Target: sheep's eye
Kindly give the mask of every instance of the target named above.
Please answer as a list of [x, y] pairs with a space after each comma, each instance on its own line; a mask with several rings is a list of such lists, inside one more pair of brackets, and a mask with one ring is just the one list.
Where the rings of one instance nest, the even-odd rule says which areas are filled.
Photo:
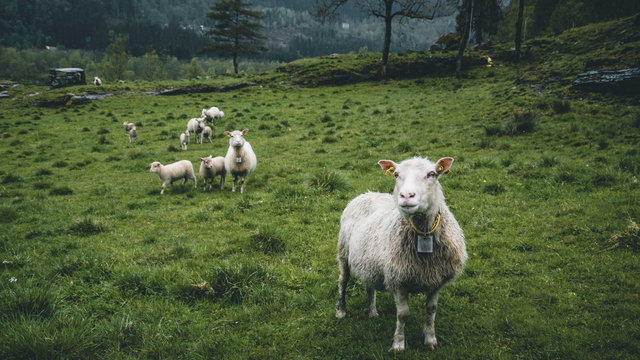
[[397, 171], [393, 173], [393, 176], [397, 178], [399, 175], [399, 174]]
[[437, 175], [435, 171], [431, 171], [427, 174], [426, 178], [429, 178], [436, 177], [436, 175]]

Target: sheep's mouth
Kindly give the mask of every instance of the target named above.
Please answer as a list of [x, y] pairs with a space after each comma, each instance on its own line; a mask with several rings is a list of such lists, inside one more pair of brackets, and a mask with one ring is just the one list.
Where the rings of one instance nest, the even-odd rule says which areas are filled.
[[416, 204], [401, 204], [399, 205], [402, 210], [406, 212], [413, 212], [418, 209], [418, 205]]

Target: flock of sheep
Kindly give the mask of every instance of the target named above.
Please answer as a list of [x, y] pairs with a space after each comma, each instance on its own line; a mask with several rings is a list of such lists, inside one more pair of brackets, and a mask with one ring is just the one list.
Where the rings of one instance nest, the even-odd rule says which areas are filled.
[[[230, 132], [225, 130], [225, 135], [229, 136], [229, 147], [225, 157], [220, 156], [216, 157], [211, 156], [200, 158], [201, 162], [198, 174], [204, 179], [204, 190], [211, 190], [216, 176], [220, 177], [220, 189], [224, 189], [227, 174], [231, 175], [233, 179], [232, 191], [235, 192], [238, 187], [242, 194], [245, 190], [247, 176], [255, 170], [257, 163], [257, 158], [249, 142], [243, 138], [249, 130], [245, 129], [241, 131], [237, 130]], [[162, 186], [160, 194], [164, 194], [166, 187], [183, 178], [184, 182], [191, 180], [195, 189], [198, 185], [192, 162], [188, 160], [181, 160], [167, 165], [155, 161], [150, 164], [150, 172], [157, 173], [162, 182]], [[224, 117], [224, 112], [215, 107], [202, 110], [201, 117], [190, 119], [187, 124], [187, 129], [180, 136], [180, 142], [182, 150], [187, 150], [191, 134], [196, 135], [196, 142], [202, 143], [204, 137], [211, 142], [212, 128], [206, 125], [207, 120], [213, 121]], [[137, 130], [135, 124], [125, 121], [123, 125], [125, 132], [128, 136], [131, 143], [137, 140]]]
[[[391, 349], [397, 351], [405, 350], [405, 325], [409, 315], [409, 293], [426, 293], [426, 321], [423, 328], [424, 343], [429, 350], [437, 347], [434, 324], [440, 289], [461, 274], [468, 257], [463, 232], [446, 203], [439, 179], [441, 175], [449, 172], [454, 159], [448, 157], [442, 158], [434, 163], [425, 158], [415, 157], [398, 163], [390, 160], [382, 160], [378, 162], [384, 173], [395, 177], [395, 187], [393, 193], [368, 192], [360, 195], [349, 202], [341, 216], [337, 250], [339, 273], [336, 318], [346, 317], [346, 297], [348, 281], [352, 274], [358, 277], [365, 286], [367, 295], [366, 312], [370, 317], [377, 316], [376, 301], [376, 290], [388, 290], [393, 293], [396, 306], [396, 326]], [[224, 131], [229, 138], [229, 147], [225, 156], [201, 158], [200, 174], [204, 179], [204, 190], [211, 189], [216, 176], [220, 176], [219, 188], [224, 189], [226, 174], [233, 175], [233, 191], [240, 186], [240, 193], [244, 192], [247, 175], [254, 171], [257, 161], [251, 146], [244, 138], [246, 130]], [[161, 193], [176, 179], [192, 180], [196, 188], [196, 179], [192, 164], [189, 160], [182, 160], [168, 165], [153, 162], [149, 171], [157, 173], [163, 182]], [[207, 127], [204, 123], [207, 119], [222, 118], [225, 114], [215, 107], [202, 111], [201, 117], [189, 121], [187, 129], [180, 137], [185, 150], [191, 133], [199, 137], [201, 142]], [[126, 122], [124, 126], [132, 142], [136, 139], [135, 125]]]

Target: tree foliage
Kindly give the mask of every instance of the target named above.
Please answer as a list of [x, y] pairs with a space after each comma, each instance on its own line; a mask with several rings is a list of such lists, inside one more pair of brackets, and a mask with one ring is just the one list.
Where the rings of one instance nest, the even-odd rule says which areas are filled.
[[221, 0], [211, 7], [211, 12], [206, 15], [215, 22], [213, 29], [208, 32], [214, 42], [202, 50], [206, 52], [213, 52], [223, 57], [232, 59], [235, 73], [238, 74], [238, 57], [244, 55], [250, 55], [259, 54], [267, 49], [262, 45], [262, 41], [265, 37], [259, 32], [263, 25], [256, 21], [263, 17], [262, 13], [250, 8], [251, 4], [238, 0]]
[[[471, 8], [471, 25], [470, 30], [474, 36], [474, 42], [481, 45], [485, 39], [497, 33], [502, 20], [502, 11], [498, 0], [463, 0], [459, 9], [459, 13], [457, 17], [457, 24], [456, 29], [458, 33], [462, 33], [468, 17], [467, 8]], [[473, 6], [471, 7], [468, 4], [473, 1]]]
[[[391, 42], [393, 21], [397, 19], [401, 20], [405, 18], [432, 20], [435, 16], [435, 12], [443, 0], [353, 0], [361, 11], [372, 16], [383, 19], [385, 28], [382, 52], [382, 56], [380, 74], [383, 79], [386, 78], [387, 68]], [[316, 0], [315, 11], [316, 17], [322, 20], [329, 18], [335, 15], [337, 9], [348, 3], [351, 0]]]

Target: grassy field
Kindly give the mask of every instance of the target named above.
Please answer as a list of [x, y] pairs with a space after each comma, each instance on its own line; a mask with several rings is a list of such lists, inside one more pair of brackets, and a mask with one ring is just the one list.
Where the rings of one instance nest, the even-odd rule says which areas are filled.
[[[522, 69], [511, 66], [472, 69], [466, 78], [442, 77], [307, 88], [291, 86], [253, 86], [229, 92], [158, 96], [141, 93], [154, 84], [128, 85], [127, 92], [86, 103], [36, 107], [46, 88], [17, 87], [17, 99], [0, 99], [0, 321], [0, 358], [7, 359], [272, 359], [463, 359], [636, 359], [640, 353], [640, 233], [640, 105], [636, 99], [574, 94], [570, 98], [516, 81]], [[455, 157], [452, 173], [441, 179], [447, 201], [465, 231], [470, 258], [464, 274], [441, 292], [436, 328], [440, 347], [434, 353], [422, 348], [423, 296], [413, 296], [407, 330], [408, 350], [400, 354], [389, 353], [395, 321], [395, 307], [390, 293], [379, 294], [379, 318], [369, 319], [364, 313], [365, 293], [357, 280], [349, 287], [347, 318], [340, 320], [334, 318], [338, 273], [334, 254], [340, 213], [350, 199], [367, 190], [391, 192], [394, 181], [383, 175], [376, 162], [381, 159], [401, 160], [413, 156]], [[160, 196], [161, 181], [148, 169], [151, 161], [191, 160], [197, 171], [202, 156], [225, 154], [228, 142], [222, 131], [244, 128], [258, 158], [257, 170], [248, 180], [246, 194], [217, 190], [206, 192], [179, 183]], [[202, 108], [215, 105], [226, 111], [225, 119], [214, 125], [213, 143], [191, 144], [188, 151], [180, 151], [178, 135]], [[138, 142], [130, 144], [122, 128], [123, 120], [138, 123]]]

